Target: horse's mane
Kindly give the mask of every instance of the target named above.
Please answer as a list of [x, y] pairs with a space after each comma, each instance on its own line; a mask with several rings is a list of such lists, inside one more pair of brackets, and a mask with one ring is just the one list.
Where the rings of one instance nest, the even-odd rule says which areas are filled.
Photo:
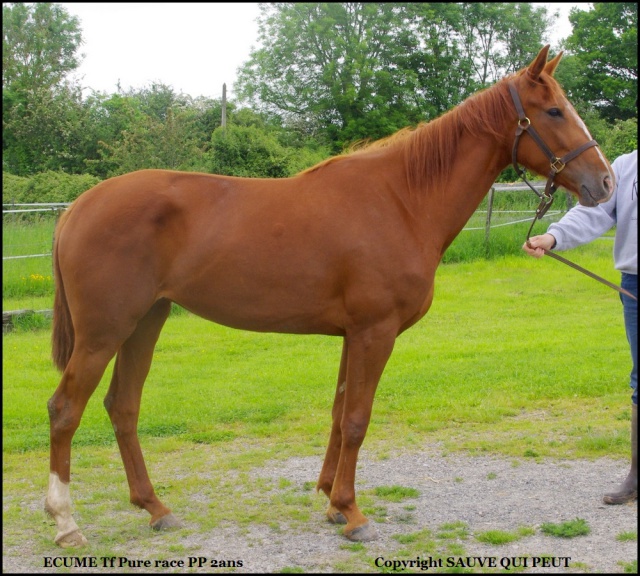
[[359, 155], [384, 148], [402, 149], [408, 180], [412, 190], [420, 189], [446, 180], [455, 159], [461, 135], [466, 131], [474, 135], [491, 135], [502, 138], [501, 129], [504, 125], [505, 115], [514, 113], [515, 109], [508, 88], [508, 82], [516, 76], [526, 73], [526, 68], [515, 75], [504, 78], [493, 85], [471, 96], [457, 106], [431, 121], [402, 129], [392, 135], [370, 143], [358, 143], [345, 153], [330, 158], [302, 172], [309, 173], [355, 155]]

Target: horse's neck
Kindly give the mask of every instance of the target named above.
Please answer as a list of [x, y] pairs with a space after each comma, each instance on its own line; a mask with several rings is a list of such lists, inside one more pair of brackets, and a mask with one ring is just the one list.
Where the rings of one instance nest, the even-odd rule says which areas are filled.
[[418, 219], [428, 225], [423, 232], [433, 242], [435, 229], [444, 251], [466, 224], [501, 172], [509, 163], [509, 152], [504, 145], [491, 136], [476, 136], [466, 133], [461, 136], [455, 159], [445, 180], [418, 193], [421, 199], [416, 209], [422, 213]]
[[465, 206], [465, 223], [469, 219], [491, 187], [500, 173], [509, 163], [509, 151], [503, 144], [496, 141], [495, 137], [489, 136], [480, 137], [466, 134], [461, 139], [457, 155], [450, 173], [447, 194], [454, 203]]

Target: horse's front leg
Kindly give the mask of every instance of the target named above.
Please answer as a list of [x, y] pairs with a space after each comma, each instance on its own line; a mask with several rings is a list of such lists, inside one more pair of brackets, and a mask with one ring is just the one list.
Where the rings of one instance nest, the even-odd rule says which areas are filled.
[[366, 433], [370, 419], [375, 391], [387, 361], [393, 349], [397, 330], [386, 326], [378, 326], [347, 334], [346, 385], [344, 395], [342, 416], [340, 424], [341, 445], [335, 477], [330, 495], [330, 505], [348, 520], [343, 534], [352, 541], [367, 541], [376, 538], [376, 530], [358, 508], [355, 497], [355, 477], [358, 454]]

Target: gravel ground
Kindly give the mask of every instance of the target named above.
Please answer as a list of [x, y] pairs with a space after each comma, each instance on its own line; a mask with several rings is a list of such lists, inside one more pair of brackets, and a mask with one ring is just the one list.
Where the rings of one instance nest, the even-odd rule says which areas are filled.
[[[194, 531], [180, 540], [183, 552], [176, 552], [177, 559], [193, 554], [207, 558], [207, 565], [189, 572], [229, 572], [228, 568], [211, 568], [211, 560], [242, 560], [242, 566], [233, 571], [260, 573], [298, 570], [308, 572], [335, 572], [346, 566], [355, 571], [379, 572], [374, 560], [390, 562], [417, 558], [403, 556], [401, 550], [407, 548], [393, 535], [405, 535], [428, 529], [435, 533], [444, 523], [465, 522], [470, 534], [459, 542], [465, 552], [452, 558], [456, 562], [467, 557], [494, 558], [498, 566], [491, 571], [501, 571], [502, 559], [529, 557], [527, 563], [531, 566], [532, 557], [551, 557], [559, 567], [529, 567], [526, 573], [561, 573], [566, 572], [621, 573], [625, 565], [637, 560], [637, 540], [620, 541], [615, 538], [620, 533], [637, 531], [637, 503], [610, 507], [602, 503], [601, 494], [616, 487], [627, 471], [627, 463], [608, 459], [553, 461], [514, 460], [495, 457], [477, 457], [461, 455], [407, 454], [384, 460], [375, 460], [363, 450], [358, 467], [357, 490], [394, 485], [416, 488], [420, 496], [398, 503], [385, 502], [387, 522], [375, 523], [379, 538], [356, 549], [315, 513], [301, 528], [294, 529], [281, 522], [278, 530], [254, 523], [248, 528], [235, 526], [204, 534]], [[321, 465], [318, 456], [291, 459], [253, 470], [250, 477], [278, 481], [284, 478], [294, 487], [315, 481]], [[578, 518], [586, 520], [591, 530], [590, 534], [569, 539], [547, 536], [538, 529], [545, 522], [559, 523]], [[505, 545], [490, 545], [479, 542], [474, 535], [487, 530], [512, 531], [523, 526], [536, 529], [534, 534]], [[25, 557], [4, 549], [3, 573], [25, 571]], [[131, 558], [148, 558], [148, 544], [133, 542], [125, 554]], [[26, 571], [57, 572], [62, 570], [45, 569], [40, 562]], [[422, 559], [437, 558], [434, 551], [425, 550], [418, 554]], [[188, 570], [165, 568], [153, 572], [183, 572]], [[72, 569], [71, 572], [89, 573], [87, 569]], [[406, 504], [414, 506], [407, 518]], [[145, 573], [145, 569], [134, 569], [129, 573]], [[101, 569], [97, 573], [117, 571]], [[474, 572], [487, 572], [476, 567]], [[167, 557], [166, 549], [159, 557]], [[415, 568], [406, 571], [420, 572]]]
[[[637, 541], [619, 542], [615, 537], [622, 532], [637, 531], [637, 503], [610, 507], [602, 502], [602, 493], [614, 489], [627, 472], [624, 463], [607, 459], [595, 461], [525, 461], [514, 467], [513, 461], [496, 457], [442, 456], [414, 454], [378, 461], [368, 459], [365, 452], [359, 461], [357, 486], [359, 490], [380, 486], [399, 485], [419, 489], [420, 497], [397, 504], [389, 503], [389, 522], [377, 524], [378, 540], [365, 544], [368, 558], [403, 559], [393, 553], [403, 547], [393, 536], [429, 528], [434, 531], [442, 524], [461, 521], [468, 525], [471, 536], [463, 541], [466, 556], [495, 557], [498, 563], [503, 557], [545, 556], [570, 558], [567, 568], [529, 568], [527, 573], [551, 573], [574, 572], [612, 573], [625, 571], [618, 562], [630, 563], [637, 558]], [[209, 558], [233, 550], [234, 556], [243, 559], [243, 572], [277, 572], [286, 567], [301, 567], [306, 572], [330, 572], [341, 555], [347, 560], [351, 552], [339, 550], [341, 544], [333, 530], [311, 523], [308, 533], [286, 533], [275, 538], [263, 529], [253, 529], [248, 536], [239, 538], [231, 534], [221, 541], [200, 537], [203, 553], [210, 549]], [[538, 528], [544, 522], [559, 523], [577, 518], [585, 519], [592, 530], [589, 535], [566, 539], [548, 536], [539, 531], [513, 543], [500, 546], [482, 544], [473, 538], [474, 533], [490, 530], [512, 531], [522, 526]], [[316, 478], [321, 462], [317, 458], [296, 458], [255, 471], [256, 476], [288, 479], [296, 484]], [[416, 505], [411, 524], [394, 520], [402, 516], [406, 502]], [[372, 564], [369, 571], [380, 571]]]

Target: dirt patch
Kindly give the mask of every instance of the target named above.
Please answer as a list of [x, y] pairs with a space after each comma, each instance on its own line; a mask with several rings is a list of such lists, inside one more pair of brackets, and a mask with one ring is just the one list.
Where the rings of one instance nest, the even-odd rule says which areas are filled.
[[[203, 534], [194, 529], [181, 537], [174, 558], [185, 562], [185, 567], [159, 567], [113, 570], [101, 567], [93, 572], [277, 572], [284, 571], [325, 572], [378, 572], [385, 561], [420, 560], [447, 562], [475, 562], [494, 557], [499, 571], [502, 558], [529, 558], [525, 573], [593, 572], [606, 573], [624, 572], [624, 565], [637, 561], [637, 538], [622, 542], [615, 537], [624, 532], [637, 532], [637, 504], [609, 506], [602, 503], [602, 494], [615, 488], [627, 471], [627, 463], [606, 459], [591, 461], [576, 460], [540, 461], [459, 455], [407, 454], [379, 461], [363, 451], [358, 468], [357, 491], [371, 494], [376, 487], [397, 485], [417, 489], [420, 496], [396, 502], [384, 501], [384, 515], [374, 517], [378, 540], [355, 546], [338, 534], [340, 529], [325, 522], [320, 511], [314, 511], [308, 521], [287, 523], [284, 519], [275, 527], [262, 524], [233, 525]], [[290, 491], [304, 486], [310, 498], [325, 500], [308, 487], [317, 477], [323, 459], [314, 456], [280, 461], [252, 470], [249, 477], [287, 486]], [[33, 558], [22, 549], [3, 548], [3, 572], [57, 572], [61, 569], [43, 568], [41, 557]], [[584, 518], [591, 530], [590, 534], [569, 539], [547, 536], [539, 530], [543, 523], [559, 523]], [[515, 531], [523, 526], [532, 533], [505, 545], [485, 544], [475, 539], [479, 533], [490, 530]], [[153, 553], [142, 539], [128, 544], [122, 555], [130, 558], [151, 559], [171, 557], [171, 548]], [[459, 538], [438, 541], [435, 535], [443, 525], [465, 526], [466, 534]], [[434, 535], [436, 547], [407, 544], [416, 533]], [[204, 566], [187, 568], [188, 556], [207, 558]], [[547, 557], [549, 565], [532, 567], [532, 557]], [[70, 568], [71, 572], [91, 572], [84, 568]], [[423, 571], [414, 565], [408, 572]], [[473, 572], [486, 572], [476, 565]], [[431, 565], [429, 572], [440, 571]]]

